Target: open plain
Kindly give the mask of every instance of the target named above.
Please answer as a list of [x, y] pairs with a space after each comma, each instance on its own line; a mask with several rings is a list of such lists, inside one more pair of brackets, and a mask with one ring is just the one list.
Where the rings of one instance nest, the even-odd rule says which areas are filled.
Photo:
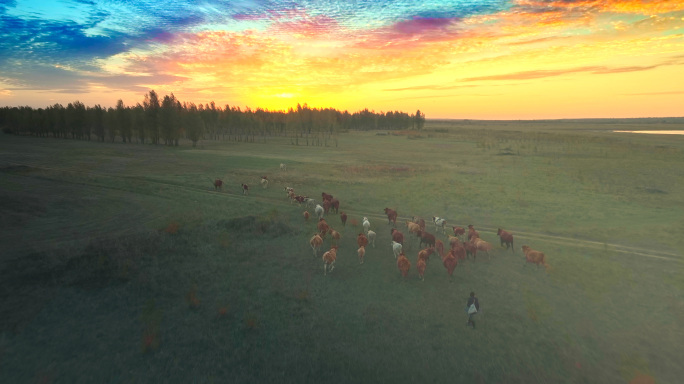
[[[677, 383], [684, 375], [684, 346], [684, 136], [616, 133], [612, 130], [682, 130], [681, 121], [429, 121], [421, 132], [352, 131], [339, 133], [325, 146], [292, 145], [289, 137], [266, 137], [251, 143], [202, 140], [195, 149], [187, 141], [172, 147], [0, 135], [0, 382], [312, 382], [623, 383], [638, 382]], [[388, 207], [398, 210], [397, 228], [409, 236], [404, 222], [414, 216], [425, 218], [429, 232], [448, 245], [447, 239], [429, 222], [433, 216], [447, 218], [447, 228], [472, 224], [495, 249], [459, 263], [451, 279], [436, 254], [428, 262], [423, 282], [416, 273], [417, 238], [403, 246], [412, 267], [403, 279], [391, 250], [390, 226], [382, 209]], [[284, 187], [320, 201], [322, 191], [334, 195], [349, 218], [345, 227], [334, 212], [325, 218], [342, 235], [335, 270], [324, 277], [321, 252], [314, 258], [308, 241], [315, 231], [315, 220], [301, 217], [306, 207], [289, 202]], [[375, 247], [367, 247], [364, 264], [358, 262], [356, 239], [365, 215], [378, 235]], [[466, 328], [465, 300], [475, 290], [482, 306], [475, 329]], [[526, 263], [520, 248], [524, 243], [547, 254], [548, 271]], [[496, 233], [498, 227], [513, 233], [515, 252], [501, 248]], [[271, 180], [266, 190], [259, 185], [261, 175]], [[225, 181], [221, 191], [213, 187], [215, 177]], [[250, 185], [248, 196], [241, 193], [242, 183]], [[330, 236], [324, 239], [323, 252], [330, 247]]]

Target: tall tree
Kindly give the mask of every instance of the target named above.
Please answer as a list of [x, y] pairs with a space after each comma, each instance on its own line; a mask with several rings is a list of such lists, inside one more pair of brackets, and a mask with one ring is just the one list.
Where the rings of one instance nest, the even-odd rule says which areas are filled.
[[414, 118], [415, 120], [415, 126], [417, 130], [422, 130], [424, 126], [425, 122], [425, 114], [423, 113], [419, 110], [418, 109]]
[[159, 118], [160, 102], [157, 93], [153, 90], [150, 91], [145, 97], [143, 104], [145, 112], [145, 118], [146, 130], [153, 144], [159, 144], [160, 134]]

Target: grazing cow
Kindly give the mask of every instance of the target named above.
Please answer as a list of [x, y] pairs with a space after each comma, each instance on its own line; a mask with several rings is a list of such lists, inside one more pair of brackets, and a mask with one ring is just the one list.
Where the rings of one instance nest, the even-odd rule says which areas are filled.
[[436, 232], [440, 227], [445, 235], [446, 219], [438, 217], [433, 217], [433, 223], [435, 224]]
[[429, 245], [427, 246], [435, 247], [435, 243], [436, 241], [435, 236], [424, 231], [419, 231], [419, 235], [421, 238], [419, 246], [420, 248], [424, 244]]
[[338, 241], [340, 240], [341, 236], [339, 232], [331, 228], [329, 229], [329, 233], [331, 236], [331, 245], [338, 245]]
[[370, 230], [369, 230], [367, 234], [367, 236], [369, 243], [373, 246], [371, 247], [375, 248], [375, 244], [376, 234], [374, 231]]
[[358, 257], [360, 261], [360, 264], [364, 264], [365, 248], [364, 246], [360, 246], [357, 251]]
[[478, 237], [474, 237], [471, 243], [476, 247], [477, 251], [482, 251], [486, 253], [489, 259], [490, 256], [488, 252], [488, 251], [492, 249], [492, 245]]
[[362, 225], [364, 229], [364, 233], [367, 233], [370, 229], [370, 223], [367, 217], [363, 217]]
[[396, 227], [397, 213], [396, 211], [389, 208], [385, 208], [384, 211], [387, 214], [388, 218], [388, 224], [393, 223]]
[[244, 184], [241, 184], [243, 195], [248, 195], [248, 191], [249, 189], [248, 185]]
[[331, 204], [330, 200], [324, 200], [323, 202], [323, 206], [325, 214], [328, 214], [331, 206]]
[[282, 171], [286, 171], [287, 169], [287, 167], [285, 163], [280, 163], [280, 170]]
[[317, 224], [317, 228], [321, 236], [321, 237], [325, 237], [325, 235], [329, 230], [330, 228], [325, 219], [319, 219], [319, 221]]
[[368, 245], [368, 239], [365, 234], [361, 233], [359, 233], [357, 237], [357, 243], [359, 247], [364, 246], [364, 247]]
[[395, 241], [392, 241], [391, 243], [393, 251], [393, 253], [395, 257], [395, 260], [402, 252], [402, 244], [399, 243]]
[[324, 214], [324, 208], [320, 205], [316, 205], [315, 209], [315, 213], [319, 219], [319, 220], [323, 218]]
[[286, 186], [285, 188], [284, 188], [286, 192], [288, 195], [288, 197], [290, 193], [294, 193], [294, 188]]
[[213, 183], [215, 190], [223, 191], [222, 190], [223, 181], [221, 179], [217, 178], [216, 178]]
[[333, 198], [333, 196], [328, 194], [324, 192], [322, 192], [321, 196], [324, 201], [327, 200], [332, 200]]
[[267, 176], [261, 176], [261, 178], [260, 182], [263, 188], [266, 189], [268, 187], [269, 181], [267, 178]]
[[537, 265], [537, 269], [541, 264], [547, 271], [550, 267], [546, 262], [546, 257], [544, 253], [535, 250], [526, 245], [522, 245], [521, 249], [525, 255], [526, 261], [528, 263], [533, 263]]
[[447, 253], [442, 259], [444, 267], [446, 268], [448, 273], [450, 277], [453, 277], [453, 272], [456, 267], [458, 263], [457, 258], [452, 252]]
[[340, 218], [343, 225], [344, 226], [346, 227], [347, 215], [345, 212], [341, 212], [340, 214]]
[[403, 253], [398, 256], [397, 261], [397, 266], [401, 273], [405, 279], [407, 275], [410, 268], [410, 262], [406, 256]]
[[316, 234], [310, 239], [310, 244], [312, 248], [314, 257], [316, 257], [319, 250], [323, 243], [323, 240], [320, 235]]
[[403, 233], [394, 228], [391, 229], [391, 234], [392, 240], [397, 242], [403, 245], [404, 243], [404, 237]]
[[470, 225], [468, 225], [468, 240], [472, 240], [473, 237], [477, 237], [478, 238], [480, 237], [479, 233], [475, 230], [472, 224]]
[[303, 214], [303, 216], [306, 222], [307, 220], [308, 222], [310, 215], [308, 211], [304, 211]]
[[507, 250], [509, 246], [514, 253], [513, 239], [513, 235], [510, 233], [500, 228], [498, 228], [497, 234], [500, 238], [500, 245], [503, 247], [504, 244], [506, 244], [506, 248]]
[[324, 275], [326, 275], [329, 268], [329, 272], [333, 272], [334, 266], [336, 259], [337, 246], [334, 246], [322, 256], [322, 258], [324, 262]]
[[421, 280], [424, 281], [424, 274], [426, 267], [426, 261], [421, 259], [419, 259], [416, 264], [416, 269], [417, 267], [418, 274]]
[[461, 227], [455, 226], [453, 227], [452, 227], [454, 235], [455, 236], [461, 239], [462, 239], [465, 234], [465, 229]]

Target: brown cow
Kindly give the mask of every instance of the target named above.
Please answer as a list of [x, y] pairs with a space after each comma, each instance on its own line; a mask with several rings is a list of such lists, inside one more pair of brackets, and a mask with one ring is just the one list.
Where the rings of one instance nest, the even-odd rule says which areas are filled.
[[324, 275], [327, 275], [328, 269], [331, 273], [334, 268], [334, 266], [336, 259], [337, 246], [334, 246], [322, 256], [322, 258], [324, 262]]
[[308, 220], [310, 216], [309, 212], [308, 211], [304, 211], [303, 214], [303, 218], [304, 216], [305, 221], [309, 221]]
[[550, 267], [546, 262], [546, 257], [544, 253], [534, 250], [526, 245], [522, 245], [521, 249], [525, 255], [526, 261], [528, 263], [533, 263], [537, 265], [537, 269], [541, 265], [545, 267], [547, 271]]
[[454, 235], [455, 236], [462, 239], [462, 235], [463, 237], [465, 234], [465, 229], [461, 227], [455, 226], [453, 227], [452, 227]]
[[417, 268], [418, 274], [422, 281], [424, 281], [424, 273], [426, 268], [426, 264], [425, 260], [421, 259], [420, 258], [417, 262], [416, 266]]
[[489, 259], [490, 257], [488, 251], [492, 249], [492, 245], [478, 237], [474, 237], [471, 241], [472, 244], [476, 247], [477, 251], [482, 251], [486, 253]]
[[360, 264], [364, 264], [365, 248], [364, 246], [360, 246], [357, 251], [358, 257], [360, 261]]
[[221, 179], [217, 178], [216, 178], [213, 183], [215, 188], [215, 190], [222, 190], [223, 181]]
[[330, 228], [325, 219], [321, 218], [317, 224], [317, 228], [321, 236], [321, 237], [325, 237], [326, 233], [328, 232]]
[[384, 211], [387, 214], [388, 218], [388, 224], [393, 223], [394, 226], [396, 226], [397, 214], [398, 213], [394, 210], [389, 208], [385, 208]]
[[344, 226], [346, 227], [347, 215], [345, 212], [341, 212], [340, 214], [340, 218], [343, 225]]
[[331, 235], [331, 245], [337, 245], [341, 237], [340, 233], [337, 231], [331, 228], [330, 228], [328, 233]]
[[402, 253], [403, 254], [400, 254], [397, 260], [397, 266], [401, 273], [404, 278], [406, 277], [410, 268], [410, 262], [406, 256]]
[[357, 245], [358, 243], [359, 247], [364, 246], [364, 247], [368, 245], [368, 239], [365, 234], [361, 233], [359, 233], [357, 237]]
[[418, 233], [421, 238], [421, 240], [419, 246], [420, 247], [424, 244], [428, 245], [429, 246], [434, 247], [436, 241], [435, 236], [431, 234], [424, 231], [421, 231]]
[[457, 257], [453, 254], [453, 250], [448, 253], [442, 259], [444, 267], [446, 268], [448, 273], [450, 277], [453, 277], [453, 272], [456, 267], [458, 264]]
[[314, 256], [315, 257], [316, 257], [318, 251], [322, 245], [323, 241], [320, 235], [318, 234], [314, 234], [312, 238], [310, 240], [310, 244], [312, 248]]
[[419, 251], [418, 256], [418, 260], [423, 260], [427, 263], [429, 260], [430, 255], [434, 252], [435, 249], [430, 247], [431, 248], [422, 249], [424, 250]]
[[391, 234], [392, 240], [403, 245], [404, 241], [404, 236], [401, 232], [394, 228], [391, 229]]
[[514, 252], [513, 239], [513, 235], [510, 233], [500, 228], [498, 228], [497, 234], [500, 238], [500, 242], [502, 247], [505, 243], [506, 245], [506, 249], [511, 248], [512, 252]]
[[248, 195], [249, 188], [248, 185], [244, 184], [241, 184], [243, 195]]
[[473, 237], [480, 237], [479, 233], [475, 230], [472, 224], [470, 225], [468, 225], [468, 240], [472, 240]]

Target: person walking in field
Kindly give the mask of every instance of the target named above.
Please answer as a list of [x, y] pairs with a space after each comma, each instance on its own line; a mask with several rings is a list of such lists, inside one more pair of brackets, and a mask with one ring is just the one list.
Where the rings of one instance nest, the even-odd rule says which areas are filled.
[[467, 326], [471, 326], [475, 329], [475, 323], [472, 318], [477, 314], [480, 309], [479, 301], [477, 297], [475, 296], [475, 292], [470, 292], [470, 296], [467, 300], [466, 307], [466, 311], [468, 315], [468, 319]]

